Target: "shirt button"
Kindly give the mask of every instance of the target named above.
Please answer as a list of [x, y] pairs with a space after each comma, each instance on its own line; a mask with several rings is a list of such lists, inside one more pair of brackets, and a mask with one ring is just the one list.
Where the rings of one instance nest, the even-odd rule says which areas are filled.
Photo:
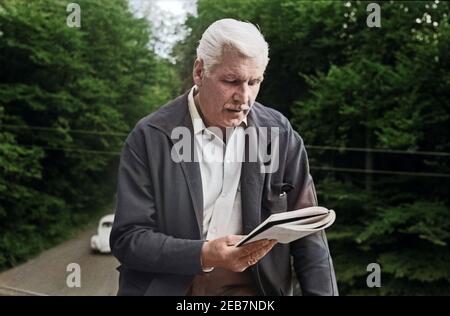
[[221, 196], [224, 197], [228, 196], [227, 195], [227, 192], [222, 192]]

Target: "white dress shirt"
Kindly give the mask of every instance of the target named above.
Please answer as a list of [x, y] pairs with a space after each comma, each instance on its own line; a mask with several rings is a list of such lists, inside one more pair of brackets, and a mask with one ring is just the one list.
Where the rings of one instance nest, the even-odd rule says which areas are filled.
[[[226, 143], [211, 130], [205, 126], [195, 104], [194, 97], [196, 85], [191, 90], [188, 96], [188, 104], [193, 126], [195, 138], [194, 144], [200, 167], [202, 183], [203, 201], [203, 236], [206, 240], [210, 240], [230, 234], [243, 234], [242, 221], [242, 214], [240, 185], [241, 167], [244, 154], [244, 144], [245, 138], [243, 126], [236, 127], [228, 139]], [[247, 124], [246, 117], [242, 123]]]

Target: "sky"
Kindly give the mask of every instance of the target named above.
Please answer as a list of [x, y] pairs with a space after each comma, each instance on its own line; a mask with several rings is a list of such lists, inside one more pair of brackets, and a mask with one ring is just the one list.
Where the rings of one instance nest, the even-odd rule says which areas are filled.
[[186, 8], [183, 7], [183, 0], [159, 0], [161, 1], [157, 1], [157, 5], [164, 10], [169, 11], [176, 15], [181, 16], [186, 14]]
[[188, 14], [196, 14], [196, 0], [129, 0], [130, 7], [136, 16], [141, 17], [147, 17], [147, 18], [153, 26], [154, 38], [152, 45], [156, 53], [162, 57], [169, 58], [171, 49], [176, 42], [182, 39], [186, 34], [187, 30], [182, 27], [185, 20]]

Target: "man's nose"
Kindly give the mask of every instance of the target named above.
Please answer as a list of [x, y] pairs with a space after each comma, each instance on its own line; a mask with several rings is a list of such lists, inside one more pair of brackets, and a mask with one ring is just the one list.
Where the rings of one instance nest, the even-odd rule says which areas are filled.
[[237, 103], [239, 103], [239, 105], [246, 104], [248, 105], [250, 100], [250, 88], [247, 83], [242, 83], [244, 84], [239, 85], [238, 89], [235, 92], [233, 100]]

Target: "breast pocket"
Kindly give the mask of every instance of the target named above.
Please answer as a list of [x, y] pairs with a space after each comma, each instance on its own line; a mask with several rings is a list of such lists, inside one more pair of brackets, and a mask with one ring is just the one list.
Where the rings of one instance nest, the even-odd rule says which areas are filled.
[[274, 213], [283, 212], [287, 211], [288, 205], [287, 196], [288, 192], [292, 190], [295, 187], [291, 184], [287, 183], [277, 183], [271, 185], [271, 190], [267, 193], [267, 197], [265, 200], [265, 206], [269, 211], [270, 213]]

